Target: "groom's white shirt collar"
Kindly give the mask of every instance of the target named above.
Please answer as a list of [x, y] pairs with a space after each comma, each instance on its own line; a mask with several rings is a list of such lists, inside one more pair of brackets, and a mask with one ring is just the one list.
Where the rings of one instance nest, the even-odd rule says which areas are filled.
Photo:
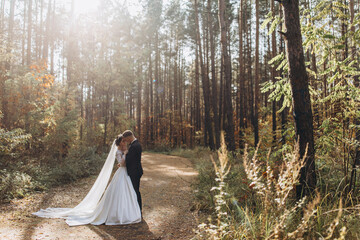
[[136, 137], [130, 144], [130, 145], [135, 141], [138, 139]]

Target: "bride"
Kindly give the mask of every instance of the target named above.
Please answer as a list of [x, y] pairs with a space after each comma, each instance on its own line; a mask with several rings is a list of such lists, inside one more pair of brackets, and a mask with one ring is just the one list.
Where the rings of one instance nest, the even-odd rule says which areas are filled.
[[[139, 205], [137, 201], [137, 197], [130, 178], [127, 173], [125, 162], [125, 158], [127, 147], [122, 135], [119, 135], [114, 141], [106, 161], [101, 171], [94, 184], [84, 199], [74, 208], [50, 208], [44, 209], [32, 214], [40, 217], [49, 218], [64, 218], [69, 226], [74, 226], [87, 224], [100, 225], [100, 224], [113, 225], [128, 224], [141, 222], [141, 213]], [[119, 166], [107, 188], [106, 187], [109, 181], [114, 163], [115, 159], [117, 160]]]

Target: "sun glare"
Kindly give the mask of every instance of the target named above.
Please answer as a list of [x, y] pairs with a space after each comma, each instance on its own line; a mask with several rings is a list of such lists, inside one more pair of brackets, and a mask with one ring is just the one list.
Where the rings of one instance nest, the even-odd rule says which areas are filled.
[[[75, 12], [77, 15], [90, 13], [93, 12], [97, 11], [97, 9], [101, 1], [102, 0], [75, 0]], [[141, 6], [139, 2], [139, 0], [121, 0], [126, 3], [128, 9], [131, 15], [135, 16], [139, 14], [139, 11], [141, 11]]]
[[96, 11], [97, 8], [100, 2], [100, 0], [75, 0], [75, 13], [78, 14], [85, 14], [87, 13]]

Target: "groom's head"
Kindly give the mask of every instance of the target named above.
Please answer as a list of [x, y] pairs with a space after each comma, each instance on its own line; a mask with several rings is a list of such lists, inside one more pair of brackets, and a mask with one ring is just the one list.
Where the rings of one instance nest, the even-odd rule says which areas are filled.
[[135, 137], [132, 131], [131, 130], [128, 130], [124, 131], [122, 135], [123, 135], [124, 140], [130, 144], [135, 138]]

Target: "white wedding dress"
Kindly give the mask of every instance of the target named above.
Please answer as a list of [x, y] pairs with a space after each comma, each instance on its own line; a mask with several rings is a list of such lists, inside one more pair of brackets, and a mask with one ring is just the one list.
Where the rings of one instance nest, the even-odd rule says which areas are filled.
[[113, 177], [108, 187], [106, 188], [108, 182], [110, 178], [115, 159], [119, 162], [124, 161], [124, 156], [117, 148], [114, 141], [107, 159], [97, 179], [86, 197], [75, 208], [51, 208], [43, 209], [33, 214], [40, 217], [51, 218], [64, 218], [69, 226], [74, 226], [88, 224], [98, 225], [102, 224], [111, 225], [129, 224], [141, 222], [141, 212], [137, 201], [137, 197], [130, 178], [127, 173], [126, 167], [119, 167]]

